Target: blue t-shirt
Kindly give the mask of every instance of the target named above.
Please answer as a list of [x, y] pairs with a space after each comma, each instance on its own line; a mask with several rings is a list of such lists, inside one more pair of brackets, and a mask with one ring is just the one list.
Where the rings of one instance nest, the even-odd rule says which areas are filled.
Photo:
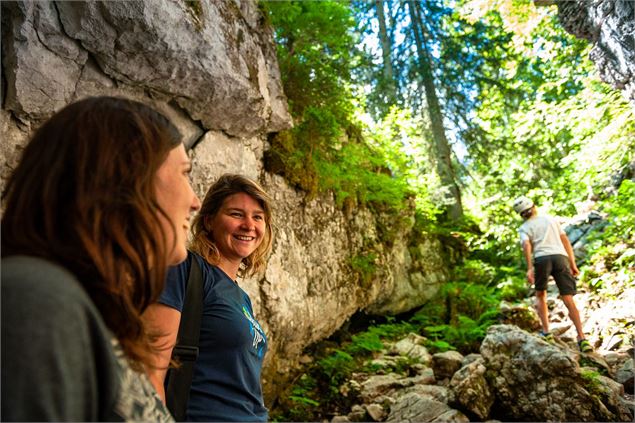
[[219, 268], [211, 265], [197, 254], [189, 253], [189, 259], [169, 270], [165, 289], [158, 302], [182, 311], [191, 259], [197, 259], [202, 269], [204, 298], [199, 345], [199, 355], [195, 365], [186, 417], [190, 421], [267, 421], [268, 412], [264, 405], [260, 380], [262, 363], [267, 346], [266, 337], [258, 322], [254, 319], [251, 302], [247, 294]]

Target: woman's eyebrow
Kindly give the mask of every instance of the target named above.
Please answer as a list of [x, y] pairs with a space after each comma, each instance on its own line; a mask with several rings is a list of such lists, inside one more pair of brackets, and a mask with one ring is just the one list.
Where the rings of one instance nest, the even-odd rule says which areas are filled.
[[[228, 211], [239, 211], [243, 212], [246, 210], [239, 207], [230, 207], [232, 208], [227, 208]], [[253, 213], [262, 214], [264, 214], [264, 210], [258, 209], [257, 209], [253, 211]]]

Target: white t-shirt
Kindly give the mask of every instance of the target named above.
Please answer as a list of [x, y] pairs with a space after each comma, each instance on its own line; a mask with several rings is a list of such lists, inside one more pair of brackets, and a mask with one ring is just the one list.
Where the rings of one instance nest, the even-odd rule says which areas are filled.
[[557, 221], [553, 217], [546, 215], [536, 215], [524, 222], [519, 229], [521, 247], [525, 240], [530, 240], [532, 244], [533, 254], [534, 258], [550, 255], [562, 255], [567, 256], [567, 253], [561, 240], [560, 235], [565, 233], [562, 229]]

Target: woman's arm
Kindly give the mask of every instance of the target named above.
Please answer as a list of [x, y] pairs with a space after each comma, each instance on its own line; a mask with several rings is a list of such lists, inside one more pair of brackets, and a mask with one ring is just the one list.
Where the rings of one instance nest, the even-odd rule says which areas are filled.
[[159, 335], [154, 344], [157, 352], [155, 356], [154, 368], [148, 369], [148, 375], [151, 381], [164, 403], [166, 400], [165, 395], [164, 382], [170, 362], [173, 349], [175, 345], [181, 317], [181, 312], [171, 307], [157, 303], [148, 307], [143, 316], [150, 332]]

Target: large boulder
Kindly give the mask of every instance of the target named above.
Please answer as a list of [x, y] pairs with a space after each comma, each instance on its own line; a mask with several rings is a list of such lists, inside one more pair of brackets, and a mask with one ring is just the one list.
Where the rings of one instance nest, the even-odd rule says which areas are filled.
[[496, 415], [502, 414], [505, 420], [556, 421], [629, 421], [632, 417], [626, 408], [622, 406], [617, 392], [592, 372], [582, 372], [576, 360], [576, 352], [551, 344], [514, 326], [508, 325], [496, 325], [489, 328], [480, 350], [484, 360], [487, 381], [496, 398]]
[[[439, 243], [426, 243], [422, 255], [416, 259], [411, 258], [405, 241], [396, 242], [390, 247], [383, 246], [376, 251], [375, 273], [367, 282], [351, 269], [351, 258], [363, 254], [365, 246], [369, 244], [381, 245], [376, 229], [378, 217], [368, 209], [355, 209], [348, 216], [337, 208], [331, 195], [324, 195], [308, 201], [303, 194], [290, 187], [280, 176], [265, 174], [262, 183], [274, 199], [274, 211], [277, 218], [277, 237], [264, 274], [241, 282], [241, 286], [250, 294], [257, 316], [262, 317], [270, 342], [270, 351], [267, 355], [264, 373], [265, 379], [264, 388], [269, 398], [274, 396], [285, 378], [291, 375], [305, 347], [331, 335], [359, 310], [367, 310], [380, 302], [383, 313], [394, 314], [410, 309], [421, 303], [412, 299], [407, 303], [397, 296], [391, 301], [391, 292], [409, 287], [413, 296], [427, 297], [432, 295], [446, 278], [445, 269], [439, 268], [421, 277], [427, 281], [414, 289], [408, 270], [426, 259], [436, 263], [444, 253]], [[406, 240], [411, 236], [412, 227], [403, 227], [398, 230], [397, 239]], [[416, 352], [426, 359], [421, 345]]]

